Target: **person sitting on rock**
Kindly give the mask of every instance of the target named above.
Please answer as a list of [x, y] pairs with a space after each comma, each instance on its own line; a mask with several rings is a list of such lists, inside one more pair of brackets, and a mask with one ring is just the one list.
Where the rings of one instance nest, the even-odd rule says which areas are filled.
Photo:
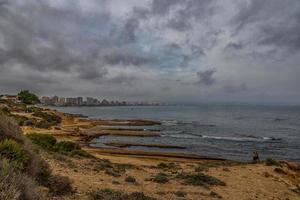
[[254, 151], [253, 154], [253, 163], [256, 163], [260, 161], [258, 152], [256, 151]]

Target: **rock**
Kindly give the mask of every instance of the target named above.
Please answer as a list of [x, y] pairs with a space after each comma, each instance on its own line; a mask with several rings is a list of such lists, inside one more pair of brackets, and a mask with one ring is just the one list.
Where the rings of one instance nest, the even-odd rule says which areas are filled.
[[300, 194], [300, 187], [298, 186], [294, 186], [289, 188], [290, 190], [299, 194]]
[[285, 161], [285, 163], [289, 169], [293, 170], [294, 171], [300, 171], [300, 165], [296, 164], [297, 163], [289, 162]]
[[24, 126], [32, 126], [34, 124], [32, 120], [25, 120], [23, 123]]
[[267, 178], [271, 176], [268, 172], [264, 172], [263, 175]]
[[288, 173], [281, 168], [275, 168], [274, 171], [280, 174], [286, 174]]

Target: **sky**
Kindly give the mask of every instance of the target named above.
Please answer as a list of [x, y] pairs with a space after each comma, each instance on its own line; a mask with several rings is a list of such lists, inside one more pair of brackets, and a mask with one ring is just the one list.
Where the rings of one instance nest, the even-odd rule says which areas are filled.
[[300, 104], [300, 0], [294, 0], [135, 0], [0, 0], [0, 93], [15, 93], [22, 89], [29, 89], [41, 95], [78, 96], [91, 96], [101, 98], [135, 101], [151, 101], [184, 103], [217, 102], [280, 103]]

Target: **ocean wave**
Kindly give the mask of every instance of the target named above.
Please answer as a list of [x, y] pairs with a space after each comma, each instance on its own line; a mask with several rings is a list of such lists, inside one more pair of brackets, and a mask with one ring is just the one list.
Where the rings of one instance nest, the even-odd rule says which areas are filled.
[[163, 120], [161, 121], [162, 125], [169, 126], [174, 126], [178, 124], [178, 121], [176, 120]]
[[225, 137], [221, 136], [209, 136], [203, 135], [202, 138], [213, 139], [218, 140], [222, 140], [239, 141], [243, 141], [245, 142], [250, 141], [248, 142], [254, 141], [258, 141], [275, 140], [281, 140], [280, 138], [268, 137], [263, 136], [261, 137], [252, 136], [254, 137], [229, 137], [223, 136]]
[[187, 134], [173, 134], [169, 135], [160, 135], [163, 137], [170, 137], [175, 138], [190, 139], [200, 138], [202, 137], [201, 135]]

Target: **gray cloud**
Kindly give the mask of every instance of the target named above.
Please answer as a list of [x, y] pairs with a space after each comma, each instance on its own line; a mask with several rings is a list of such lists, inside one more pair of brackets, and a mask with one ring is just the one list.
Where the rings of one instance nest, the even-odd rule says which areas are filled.
[[[0, 0], [0, 90], [4, 92], [15, 92], [26, 87], [42, 94], [95, 95], [104, 95], [131, 98], [146, 98], [165, 101], [169, 100], [180, 101], [188, 98], [195, 102], [201, 97], [208, 100], [212, 99], [223, 100], [231, 99], [234, 93], [235, 100], [256, 99], [267, 90], [264, 99], [272, 101], [274, 96], [283, 101], [300, 101], [298, 89], [299, 82], [300, 34], [300, 2], [296, 0], [274, 0], [270, 1], [252, 0], [232, 0], [228, 1], [216, 0], [150, 0], [140, 1], [118, 0], [111, 1], [105, 0], [65, 0], [57, 1], [43, 0]], [[206, 66], [213, 66], [216, 68], [207, 70]]]
[[225, 85], [222, 89], [224, 92], [229, 93], [234, 93], [247, 92], [249, 90], [248, 86], [244, 83], [237, 85]]
[[239, 11], [233, 19], [233, 21], [235, 28], [235, 32], [238, 33], [242, 32], [243, 30], [247, 31], [247, 28], [251, 28], [253, 33], [254, 37], [251, 42], [255, 42], [256, 44], [261, 45], [268, 46], [276, 48], [285, 48], [289, 51], [300, 51], [300, 38], [299, 34], [300, 30], [300, 2], [297, 0], [291, 0], [285, 1], [275, 0], [271, 3], [267, 1], [251, 0], [249, 6], [247, 3], [243, 3]]
[[209, 70], [201, 71], [197, 72], [197, 75], [198, 79], [197, 84], [208, 86], [213, 85], [216, 81], [217, 80], [213, 77], [216, 72], [216, 70], [215, 69], [211, 69]]

